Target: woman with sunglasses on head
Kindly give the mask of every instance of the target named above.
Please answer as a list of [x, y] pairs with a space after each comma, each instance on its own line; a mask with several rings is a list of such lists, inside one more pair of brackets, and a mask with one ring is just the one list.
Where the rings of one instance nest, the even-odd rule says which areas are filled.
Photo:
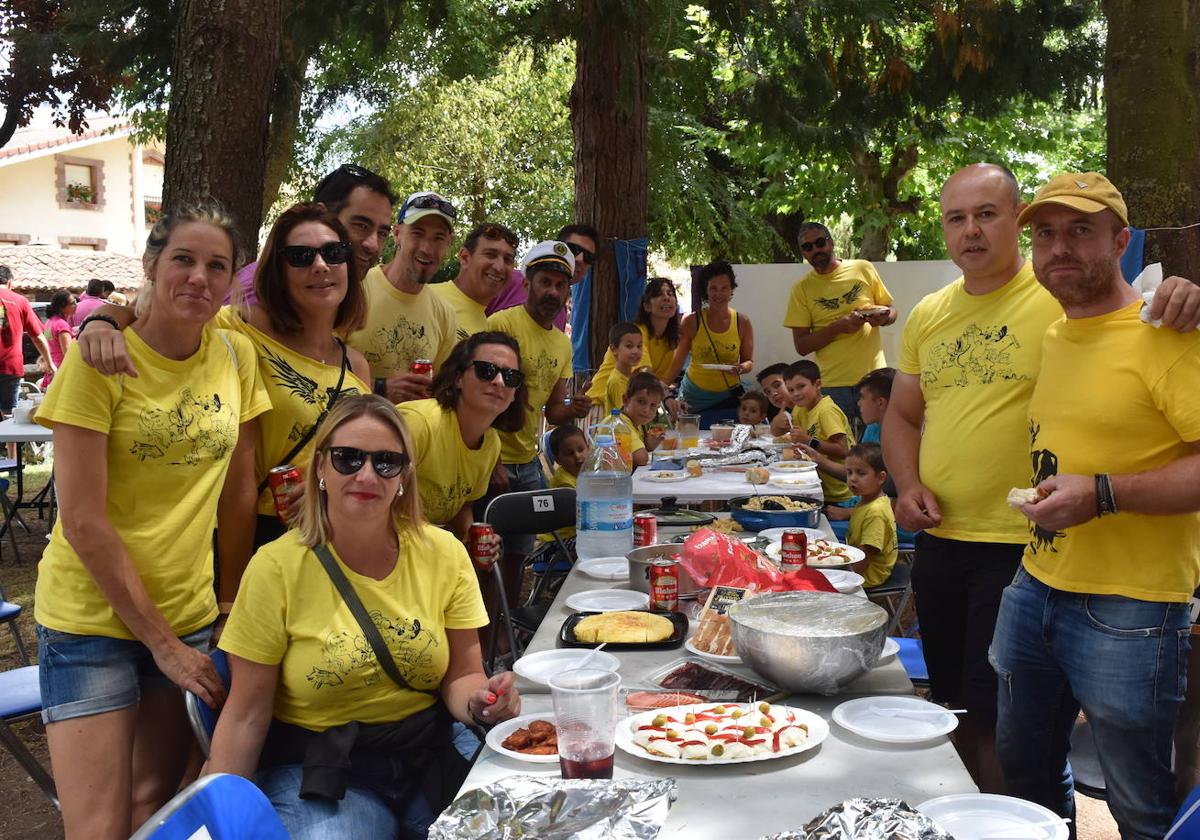
[[[667, 383], [675, 350], [679, 343], [681, 323], [677, 297], [673, 283], [666, 277], [655, 277], [647, 280], [635, 321], [642, 334], [643, 342], [643, 355], [636, 368], [648, 368], [661, 380]], [[610, 347], [606, 352], [601, 365], [594, 377], [588, 395], [595, 401], [603, 401], [609, 376], [615, 368], [615, 357]]]
[[484, 496], [501, 452], [498, 431], [515, 432], [524, 427], [527, 398], [517, 340], [506, 334], [487, 331], [476, 333], [456, 345], [434, 379], [432, 399], [405, 402], [398, 406], [411, 434], [420, 495], [427, 519], [464, 539], [472, 520], [471, 503]]
[[[294, 839], [424, 837], [432, 818], [449, 804], [469, 769], [468, 756], [479, 743], [460, 724], [476, 722], [487, 726], [519, 714], [520, 703], [511, 671], [488, 679], [483, 672], [477, 629], [489, 621], [465, 547], [451, 535], [424, 522], [407, 429], [396, 408], [378, 396], [362, 395], [341, 399], [318, 430], [296, 528], [258, 551], [248, 566], [220, 646], [231, 656], [231, 691], [214, 733], [208, 772], [230, 772], [253, 778], [273, 804]], [[366, 627], [355, 617], [346, 599], [359, 601]]]
[[179, 689], [191, 691], [214, 707], [225, 697], [222, 683], [207, 655], [219, 604], [214, 594], [212, 532], [228, 516], [228, 492], [253, 479], [255, 418], [271, 407], [258, 377], [254, 351], [246, 337], [211, 326], [232, 282], [237, 255], [233, 222], [217, 205], [173, 209], [152, 226], [143, 257], [147, 281], [137, 300], [136, 319], [126, 334], [127, 351], [140, 376], [106, 377], [86, 365], [72, 347], [39, 409], [36, 421], [53, 429], [56, 456], [55, 481], [61, 512], [39, 566], [36, 593], [42, 713], [67, 838], [125, 838], [178, 790], [192, 739]]

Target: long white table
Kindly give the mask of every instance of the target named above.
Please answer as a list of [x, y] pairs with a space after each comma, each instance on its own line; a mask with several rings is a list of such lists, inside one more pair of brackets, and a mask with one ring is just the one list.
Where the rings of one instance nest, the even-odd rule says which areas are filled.
[[[24, 501], [23, 464], [23, 442], [43, 443], [53, 441], [53, 431], [36, 423], [19, 423], [11, 417], [0, 422], [0, 444], [16, 443], [16, 497], [11, 507], [5, 512], [3, 524], [0, 528], [0, 538], [11, 528], [13, 519], [19, 519], [19, 509], [39, 508], [44, 504], [49, 504], [52, 518], [55, 503], [53, 475], [49, 478], [45, 487], [29, 502]], [[18, 564], [21, 560], [15, 539], [9, 536]], [[24, 521], [20, 520], [24, 528]]]
[[823, 493], [819, 479], [800, 488], [784, 490], [770, 485], [750, 485], [743, 472], [726, 472], [716, 471], [706, 472], [697, 477], [690, 476], [682, 481], [655, 481], [650, 478], [651, 473], [662, 472], [648, 467], [639, 467], [632, 473], [633, 499], [635, 504], [659, 504], [662, 498], [672, 496], [682, 503], [693, 503], [712, 500], [727, 501], [736, 497], [753, 495], [756, 490], [759, 495], [804, 495], [822, 501]]
[[[678, 798], [660, 835], [663, 840], [752, 840], [766, 834], [798, 828], [820, 812], [855, 795], [898, 797], [913, 805], [938, 796], [978, 792], [948, 738], [942, 737], [913, 745], [891, 746], [864, 740], [831, 723], [831, 734], [819, 747], [793, 757], [727, 766], [686, 766], [662, 764], [616, 751], [613, 777], [653, 779], [669, 775], [677, 780]], [[779, 702], [811, 710], [829, 721], [835, 706], [855, 696], [911, 693], [912, 685], [898, 660], [894, 658], [862, 676], [834, 698], [800, 694]], [[563, 585], [526, 653], [553, 648], [563, 620], [571, 613], [564, 600], [579, 591], [623, 585], [595, 580], [573, 570]], [[507, 758], [485, 747], [463, 786], [464, 792], [515, 774], [558, 777], [557, 765], [535, 764]], [[647, 674], [688, 653], [683, 649], [645, 653], [613, 652], [620, 661], [619, 671], [624, 686], [642, 685]], [[548, 687], [517, 680], [523, 696], [522, 713], [553, 713]], [[748, 669], [733, 668], [754, 677]]]

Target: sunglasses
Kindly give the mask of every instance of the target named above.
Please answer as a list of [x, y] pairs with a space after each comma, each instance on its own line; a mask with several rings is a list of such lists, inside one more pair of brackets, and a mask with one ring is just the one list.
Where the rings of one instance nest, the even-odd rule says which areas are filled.
[[402, 206], [398, 218], [402, 221], [409, 209], [425, 210], [430, 209], [436, 210], [453, 220], [457, 220], [457, 211], [449, 201], [435, 194], [426, 194], [413, 199]]
[[569, 249], [576, 258], [581, 258], [583, 262], [589, 265], [593, 264], [595, 256], [593, 252], [574, 242], [567, 242], [566, 244]]
[[493, 381], [498, 372], [501, 376], [504, 386], [515, 389], [521, 385], [524, 380], [524, 375], [521, 370], [505, 367], [501, 367], [491, 362], [482, 360], [471, 360], [475, 376], [485, 383]]
[[516, 235], [511, 231], [501, 226], [493, 225], [484, 228], [480, 233], [480, 238], [493, 239], [499, 239], [504, 241], [516, 250], [518, 247], [518, 240]]
[[411, 463], [407, 453], [390, 450], [383, 450], [368, 452], [354, 447], [336, 446], [327, 449], [333, 468], [342, 475], [354, 475], [361, 469], [367, 460], [371, 461], [374, 470], [379, 477], [389, 479], [397, 476]]
[[317, 248], [309, 246], [293, 245], [280, 247], [279, 251], [285, 262], [292, 267], [300, 268], [309, 267], [314, 263], [316, 255], [319, 253], [326, 264], [331, 265], [346, 263], [350, 255], [350, 242], [344, 241], [329, 242]]
[[824, 248], [831, 240], [825, 237], [819, 237], [809, 242], [803, 243], [800, 246], [802, 251], [806, 253], [811, 251], [815, 248]]

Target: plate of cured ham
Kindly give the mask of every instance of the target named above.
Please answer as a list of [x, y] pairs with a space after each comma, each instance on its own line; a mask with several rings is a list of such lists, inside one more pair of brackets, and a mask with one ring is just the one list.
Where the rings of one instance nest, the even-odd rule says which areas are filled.
[[761, 702], [757, 703], [725, 703], [679, 706], [636, 714], [617, 725], [616, 746], [633, 756], [669, 764], [729, 764], [754, 762], [795, 755], [818, 746], [829, 734], [828, 724], [817, 714], [798, 708]]

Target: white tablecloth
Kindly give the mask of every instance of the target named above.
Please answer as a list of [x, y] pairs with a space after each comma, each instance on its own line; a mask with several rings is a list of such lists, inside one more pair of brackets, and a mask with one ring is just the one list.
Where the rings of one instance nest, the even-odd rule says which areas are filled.
[[662, 471], [641, 466], [633, 472], [633, 500], [635, 504], [658, 504], [663, 497], [674, 496], [679, 502], [688, 503], [712, 500], [725, 501], [736, 497], [753, 495], [756, 489], [759, 495], [783, 494], [788, 495], [802, 494], [823, 501], [823, 493], [819, 480], [814, 476], [814, 481], [799, 488], [786, 490], [769, 485], [751, 486], [742, 472], [706, 472], [698, 477], [689, 477], [685, 480], [668, 482], [654, 481], [648, 477], [653, 473]]

